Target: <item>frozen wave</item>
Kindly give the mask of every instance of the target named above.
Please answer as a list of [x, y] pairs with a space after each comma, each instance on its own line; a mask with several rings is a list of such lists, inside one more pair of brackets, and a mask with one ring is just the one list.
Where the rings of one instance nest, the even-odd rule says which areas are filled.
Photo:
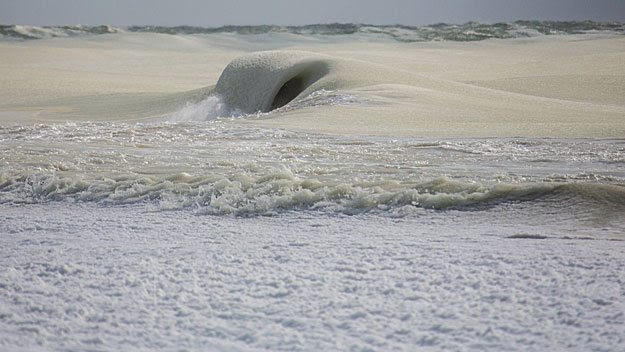
[[228, 105], [245, 113], [265, 112], [280, 108], [302, 94], [310, 93], [314, 88], [314, 84], [328, 75], [331, 71], [332, 61], [329, 57], [308, 52], [290, 51], [267, 51], [249, 54], [237, 58], [230, 62], [221, 75], [215, 88], [216, 92], [222, 96]]
[[222, 72], [212, 94], [198, 102], [189, 102], [170, 117], [171, 122], [211, 120], [220, 117], [232, 117], [269, 112], [276, 110], [285, 111], [323, 105], [342, 105], [363, 102], [357, 98], [348, 94], [343, 94], [328, 88], [337, 86], [336, 79], [341, 70], [336, 67], [336, 58], [303, 51], [262, 51], [241, 56], [232, 60]]
[[214, 89], [209, 89], [212, 93], [199, 101], [188, 102], [180, 109], [172, 114], [169, 120], [173, 122], [203, 121], [212, 120], [222, 117], [236, 117], [253, 114], [264, 113], [279, 109], [283, 111], [323, 105], [342, 105], [360, 102], [357, 98], [346, 94], [341, 94], [325, 88], [336, 86], [332, 75], [335, 70], [334, 58], [309, 52], [297, 51], [262, 51], [241, 56], [231, 61], [223, 71]]

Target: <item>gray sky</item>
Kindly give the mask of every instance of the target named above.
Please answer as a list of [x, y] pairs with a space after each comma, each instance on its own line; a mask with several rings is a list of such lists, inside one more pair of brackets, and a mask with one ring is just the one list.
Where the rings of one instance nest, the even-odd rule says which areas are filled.
[[625, 0], [411, 0], [354, 0], [350, 1], [336, 0], [232, 0], [226, 1], [192, 0], [0, 0], [0, 23], [44, 25], [63, 24], [96, 24], [129, 25], [133, 24], [218, 26], [226, 24], [276, 24], [280, 25], [343, 22], [382, 24], [429, 24], [438, 22], [461, 23], [471, 20], [486, 22], [507, 21], [521, 19], [582, 20], [580, 19], [625, 21]]

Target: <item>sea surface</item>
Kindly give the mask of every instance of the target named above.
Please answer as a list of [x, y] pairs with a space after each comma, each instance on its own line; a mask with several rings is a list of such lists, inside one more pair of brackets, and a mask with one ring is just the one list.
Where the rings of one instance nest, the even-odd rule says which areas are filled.
[[260, 25], [242, 26], [203, 27], [197, 26], [136, 26], [118, 27], [107, 25], [90, 26], [84, 25], [50, 26], [36, 26], [9, 24], [0, 24], [0, 34], [4, 37], [24, 40], [85, 35], [93, 35], [126, 32], [139, 32], [188, 35], [193, 34], [214, 34], [227, 33], [247, 35], [274, 33], [289, 33], [304, 36], [328, 36], [345, 35], [368, 40], [383, 38], [403, 42], [434, 41], [472, 41], [497, 38], [499, 39], [527, 37], [545, 35], [580, 34], [592, 32], [608, 32], [621, 33], [625, 32], [625, 25], [620, 22], [519, 20], [514, 22], [502, 22], [493, 24], [474, 22], [459, 24], [440, 23], [420, 26], [400, 25], [380, 25], [349, 23], [317, 24], [297, 26]]
[[[216, 350], [222, 351], [557, 350], [619, 351], [625, 342], [625, 139], [518, 136], [494, 137], [451, 137], [322, 133], [256, 125], [286, 113], [326, 114], [332, 108], [367, 109], [382, 103], [330, 85], [310, 91], [282, 86], [276, 97], [236, 96], [228, 77], [199, 97], [176, 103], [174, 111], [141, 121], [106, 121], [102, 116], [31, 123], [2, 123], [24, 112], [13, 108], [0, 113], [0, 351]], [[350, 35], [357, 41], [506, 40], [519, 37], [599, 31], [624, 32], [620, 23], [519, 21], [512, 23], [421, 26], [318, 25], [298, 27], [261, 26], [209, 28], [185, 27], [65, 27], [1, 26], [8, 42], [140, 31], [180, 36], [217, 35], [237, 36], [293, 34], [304, 37]], [[245, 70], [249, 62], [274, 69], [273, 54], [231, 65], [231, 70]], [[303, 82], [319, 72], [305, 73]]]

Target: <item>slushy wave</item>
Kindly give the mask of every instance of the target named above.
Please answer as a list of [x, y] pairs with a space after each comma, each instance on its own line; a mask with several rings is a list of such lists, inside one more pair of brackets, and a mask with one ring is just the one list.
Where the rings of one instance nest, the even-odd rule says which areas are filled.
[[256, 52], [238, 57], [231, 61], [223, 71], [214, 89], [208, 89], [211, 93], [202, 100], [188, 102], [180, 109], [171, 115], [169, 120], [173, 122], [202, 121], [212, 120], [222, 117], [236, 117], [261, 114], [276, 110], [282, 112], [314, 106], [345, 105], [364, 102], [363, 100], [342, 92], [338, 92], [328, 88], [336, 88], [341, 78], [341, 68], [337, 68], [338, 59], [324, 55], [301, 51], [283, 51], [277, 50]]
[[269, 51], [249, 54], [235, 59], [224, 69], [216, 85], [215, 90], [225, 101], [227, 105], [244, 113], [267, 112], [282, 107], [301, 95], [308, 94], [317, 89], [315, 84], [321, 80], [330, 73], [332, 62], [330, 58], [306, 52], [288, 51]]
[[553, 204], [552, 212], [575, 205], [586, 207], [604, 207], [613, 211], [625, 211], [625, 186], [588, 183], [537, 183], [499, 184], [492, 186], [456, 181], [443, 177], [422, 181], [406, 181], [386, 180], [350, 183], [298, 177], [288, 169], [284, 168], [265, 173], [228, 176], [220, 175], [195, 175], [180, 173], [163, 177], [155, 175], [121, 175], [95, 179], [66, 176], [55, 173], [0, 174], [0, 203], [37, 203], [55, 201], [71, 201], [94, 202], [106, 205], [118, 205], [149, 202], [156, 204], [161, 210], [182, 209], [193, 209], [205, 214], [264, 215], [291, 210], [313, 210], [351, 214], [370, 212], [399, 213], [409, 213], [411, 209], [441, 209], [474, 210], [506, 203], [531, 202], [547, 200]]

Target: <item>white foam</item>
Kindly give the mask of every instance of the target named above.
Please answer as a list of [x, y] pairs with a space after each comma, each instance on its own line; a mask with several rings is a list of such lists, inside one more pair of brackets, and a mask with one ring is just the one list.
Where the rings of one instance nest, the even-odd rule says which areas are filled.
[[223, 101], [223, 99], [218, 95], [211, 95], [198, 102], [187, 102], [184, 107], [174, 113], [170, 118], [171, 123], [172, 122], [205, 121], [217, 119], [219, 117], [227, 116], [230, 114], [230, 110]]
[[246, 114], [239, 109], [229, 107], [220, 95], [210, 95], [198, 102], [187, 102], [182, 108], [175, 112], [170, 116], [169, 121], [174, 123], [183, 122], [201, 122], [217, 120], [221, 118], [246, 117], [249, 116], [255, 117], [268, 116], [273, 113], [281, 113], [299, 109], [321, 106], [331, 106], [361, 104], [365, 102], [365, 99], [354, 95], [330, 90], [320, 89], [300, 98], [294, 100], [286, 105], [271, 112], [264, 113], [258, 112], [254, 114]]

